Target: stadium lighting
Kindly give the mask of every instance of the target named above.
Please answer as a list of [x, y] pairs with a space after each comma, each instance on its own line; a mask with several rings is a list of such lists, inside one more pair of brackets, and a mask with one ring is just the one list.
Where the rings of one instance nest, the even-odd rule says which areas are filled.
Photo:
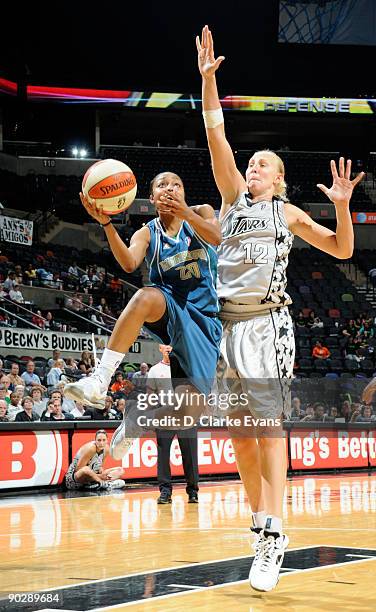
[[72, 150], [72, 156], [73, 154], [76, 158], [78, 154], [78, 150], [77, 147], [74, 147]]
[[83, 158], [87, 156], [87, 150], [85, 149], [81, 149], [80, 152], [80, 157]]

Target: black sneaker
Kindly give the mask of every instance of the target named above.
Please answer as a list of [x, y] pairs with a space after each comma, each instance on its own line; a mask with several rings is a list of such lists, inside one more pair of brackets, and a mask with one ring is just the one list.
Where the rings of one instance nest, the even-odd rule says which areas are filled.
[[162, 491], [157, 501], [158, 504], [165, 504], [172, 503], [171, 495], [172, 494], [167, 491]]
[[190, 492], [188, 496], [188, 503], [199, 503], [198, 496], [197, 492]]

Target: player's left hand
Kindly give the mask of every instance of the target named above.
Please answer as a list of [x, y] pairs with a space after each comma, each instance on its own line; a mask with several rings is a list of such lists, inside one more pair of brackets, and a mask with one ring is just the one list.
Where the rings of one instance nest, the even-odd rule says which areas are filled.
[[317, 184], [317, 187], [336, 205], [349, 205], [353, 190], [356, 186], [363, 178], [365, 173], [361, 172], [351, 181], [351, 159], [347, 160], [345, 169], [345, 161], [343, 157], [340, 157], [339, 164], [339, 175], [337, 169], [336, 162], [332, 159], [330, 163], [333, 180], [332, 188], [329, 188], [322, 184]]
[[158, 209], [162, 212], [166, 214], [170, 214], [180, 219], [188, 219], [189, 215], [191, 214], [191, 210], [186, 203], [183, 194], [171, 193], [162, 194], [160, 197], [160, 203], [163, 205]]

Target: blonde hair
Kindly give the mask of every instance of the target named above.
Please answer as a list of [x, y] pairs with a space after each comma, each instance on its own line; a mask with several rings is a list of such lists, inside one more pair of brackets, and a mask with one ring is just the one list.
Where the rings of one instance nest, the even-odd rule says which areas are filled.
[[287, 184], [284, 179], [285, 175], [285, 168], [283, 160], [273, 151], [268, 149], [264, 149], [255, 152], [254, 154], [266, 153], [273, 156], [277, 164], [278, 173], [282, 174], [282, 179], [275, 187], [274, 191], [274, 195], [277, 196], [286, 202], [288, 200], [287, 195]]

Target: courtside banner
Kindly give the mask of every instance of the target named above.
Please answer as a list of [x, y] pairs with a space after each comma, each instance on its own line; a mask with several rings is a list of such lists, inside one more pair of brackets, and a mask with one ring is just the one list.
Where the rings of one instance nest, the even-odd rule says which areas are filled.
[[33, 225], [32, 221], [10, 217], [0, 215], [0, 241], [16, 243], [28, 246], [32, 246]]
[[0, 489], [11, 488], [19, 488], [33, 486], [57, 485], [62, 483], [68, 467], [68, 431], [52, 430], [50, 431], [1, 431], [0, 436]]
[[368, 431], [369, 443], [369, 447], [368, 445], [369, 453], [369, 462], [371, 466], [376, 466], [376, 430], [372, 431]]
[[374, 431], [340, 431], [318, 430], [291, 430], [290, 437], [291, 468], [295, 470], [314, 469], [368, 467], [368, 456], [375, 455], [375, 446]]
[[[223, 431], [198, 431], [198, 465], [200, 474], [213, 474], [238, 473], [232, 443], [227, 432]], [[145, 438], [135, 438], [129, 453], [120, 461], [115, 461], [109, 456], [106, 460], [105, 467], [113, 467], [123, 465], [127, 473], [121, 477], [125, 479], [148, 478], [155, 478], [157, 474], [157, 443], [155, 438], [149, 437]], [[172, 476], [179, 476], [184, 474], [180, 449], [177, 437], [172, 441], [170, 454], [171, 470]], [[94, 440], [95, 430], [75, 431], [73, 435], [72, 448], [73, 457], [81, 446], [88, 441]], [[108, 437], [110, 442], [113, 432], [108, 429]]]
[[364, 212], [352, 212], [352, 220], [354, 224], [376, 224], [376, 213]]

